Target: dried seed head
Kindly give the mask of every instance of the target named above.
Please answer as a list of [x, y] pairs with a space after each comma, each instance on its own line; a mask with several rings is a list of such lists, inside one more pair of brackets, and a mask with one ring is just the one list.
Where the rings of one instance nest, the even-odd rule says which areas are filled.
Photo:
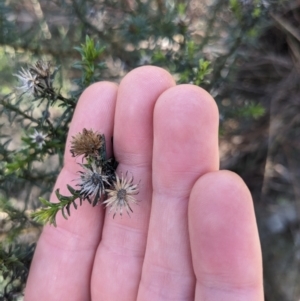
[[32, 74], [29, 70], [22, 68], [21, 69], [18, 74], [12, 74], [15, 76], [21, 81], [21, 86], [16, 88], [19, 90], [23, 93], [28, 93], [34, 95], [36, 94], [38, 87], [39, 81], [37, 77], [37, 75]]
[[123, 177], [123, 173], [121, 179], [120, 179], [116, 173], [116, 180], [113, 184], [113, 190], [105, 189], [108, 194], [109, 198], [103, 202], [106, 206], [110, 208], [109, 212], [114, 211], [113, 217], [119, 212], [122, 217], [123, 209], [124, 207], [129, 216], [132, 211], [130, 204], [136, 204], [137, 200], [132, 196], [138, 194], [138, 185], [133, 183], [133, 178], [129, 179]]
[[34, 73], [39, 77], [43, 78], [47, 78], [50, 77], [51, 73], [51, 63], [48, 61], [47, 61], [40, 60], [36, 62], [36, 64], [30, 67], [30, 71]]
[[104, 136], [92, 130], [88, 130], [84, 128], [82, 133], [78, 133], [78, 134], [72, 137], [71, 146], [71, 147], [70, 151], [73, 157], [81, 155], [84, 155], [84, 157], [90, 156], [95, 158], [99, 158], [100, 154], [100, 150], [104, 143]]
[[80, 183], [76, 186], [80, 186], [80, 194], [82, 199], [86, 199], [93, 204], [94, 207], [97, 204], [101, 197], [105, 192], [105, 184], [109, 184], [107, 177], [107, 176], [102, 174], [102, 170], [101, 167], [97, 167], [93, 162], [91, 165], [86, 165], [80, 164], [84, 170], [79, 172], [80, 174]]

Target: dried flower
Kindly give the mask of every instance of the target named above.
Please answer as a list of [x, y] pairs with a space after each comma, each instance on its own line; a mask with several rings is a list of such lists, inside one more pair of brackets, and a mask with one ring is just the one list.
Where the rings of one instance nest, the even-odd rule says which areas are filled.
[[19, 70], [19, 74], [12, 74], [17, 77], [21, 80], [21, 84], [23, 84], [19, 87], [16, 88], [20, 90], [24, 93], [28, 92], [29, 93], [33, 95], [37, 92], [38, 84], [39, 84], [39, 80], [37, 79], [37, 75], [33, 74], [28, 70], [26, 70], [23, 68], [22, 67], [20, 72]]
[[114, 211], [113, 218], [118, 211], [122, 217], [123, 209], [124, 207], [129, 216], [130, 215], [130, 211], [133, 212], [130, 206], [131, 203], [137, 204], [137, 200], [132, 196], [138, 194], [138, 185], [133, 184], [133, 177], [129, 180], [122, 175], [121, 180], [116, 173], [116, 180], [113, 184], [115, 190], [105, 189], [109, 197], [106, 201], [102, 202], [107, 206], [105, 207], [110, 207], [109, 212]]
[[42, 148], [42, 147], [45, 143], [45, 139], [47, 136], [48, 135], [41, 133], [43, 132], [38, 132], [35, 128], [34, 130], [35, 132], [31, 135], [28, 136], [31, 138], [32, 138], [32, 142], [38, 144], [38, 147], [41, 148]]
[[36, 65], [31, 66], [30, 69], [31, 72], [36, 74], [40, 77], [45, 78], [45, 77], [49, 77], [51, 73], [51, 63], [48, 61], [46, 62], [42, 60], [38, 60], [35, 64]]
[[72, 137], [73, 139], [71, 142], [71, 147], [70, 151], [73, 157], [81, 155], [85, 155], [83, 156], [86, 157], [90, 156], [95, 158], [99, 158], [99, 152], [104, 143], [104, 136], [92, 130], [88, 130], [84, 128], [82, 133], [78, 133], [78, 134]]
[[90, 165], [79, 164], [83, 167], [84, 171], [80, 171], [80, 183], [76, 186], [80, 186], [80, 192], [79, 192], [82, 199], [86, 199], [95, 206], [97, 204], [101, 197], [105, 192], [105, 184], [109, 185], [108, 179], [106, 175], [102, 174], [102, 168], [95, 165], [95, 162]]
[[33, 64], [30, 68], [30, 70], [33, 74], [34, 72], [38, 77], [42, 78], [46, 78], [50, 77], [51, 73], [51, 63], [48, 61], [38, 60], [34, 66]]

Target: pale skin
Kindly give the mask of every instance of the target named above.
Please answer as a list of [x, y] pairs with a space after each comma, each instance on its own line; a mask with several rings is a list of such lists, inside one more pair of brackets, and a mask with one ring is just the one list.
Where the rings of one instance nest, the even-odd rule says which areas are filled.
[[[74, 179], [78, 178], [78, 160], [73, 158], [70, 152], [70, 138], [85, 128], [95, 130], [106, 135], [108, 154], [112, 154], [111, 136], [113, 140], [114, 155], [119, 163], [117, 173], [128, 172], [134, 175], [135, 183], [139, 183], [138, 205], [132, 205], [133, 212], [130, 217], [126, 213], [122, 216], [110, 214], [101, 206], [92, 207], [87, 201], [77, 210], [72, 210], [70, 218], [65, 221], [59, 213], [57, 220], [58, 227], [46, 226], [41, 234], [33, 260], [25, 292], [25, 301], [78, 301], [90, 300], [121, 301], [161, 301], [165, 300], [188, 301], [263, 301], [263, 296], [261, 251], [251, 195], [242, 179], [232, 172], [219, 170], [218, 138], [218, 110], [214, 100], [205, 90], [192, 85], [176, 85], [170, 73], [157, 67], [145, 66], [136, 69], [127, 74], [118, 86], [108, 82], [99, 82], [86, 89], [79, 99], [70, 128], [66, 145], [64, 166], [53, 189], [60, 188], [61, 192], [67, 194], [66, 184], [74, 185]], [[55, 202], [56, 198], [53, 193], [50, 200]]]

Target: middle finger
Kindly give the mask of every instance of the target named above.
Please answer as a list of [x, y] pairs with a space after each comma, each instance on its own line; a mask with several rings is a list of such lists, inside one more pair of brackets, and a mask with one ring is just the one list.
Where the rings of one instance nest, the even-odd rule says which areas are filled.
[[152, 190], [152, 158], [153, 136], [153, 113], [154, 105], [159, 95], [175, 84], [170, 74], [160, 68], [147, 66], [138, 68], [128, 74], [122, 81], [118, 90], [115, 118], [114, 139], [114, 155], [119, 162], [118, 174], [125, 174], [128, 170], [128, 177], [134, 174], [134, 183], [140, 182], [139, 193], [136, 198], [141, 201], [138, 205], [132, 205], [133, 212], [130, 218], [124, 211], [122, 217], [117, 214], [113, 220], [113, 214], [106, 214], [102, 237], [95, 259], [92, 278], [92, 300], [98, 300], [123, 301], [136, 299], [145, 250], [151, 204]]

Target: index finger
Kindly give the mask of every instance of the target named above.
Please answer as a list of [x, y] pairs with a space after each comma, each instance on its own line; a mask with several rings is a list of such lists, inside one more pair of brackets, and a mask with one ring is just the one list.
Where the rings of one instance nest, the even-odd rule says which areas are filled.
[[[84, 202], [77, 210], [71, 209], [71, 215], [67, 221], [59, 213], [57, 217], [57, 228], [46, 226], [39, 240], [32, 263], [25, 293], [25, 300], [52, 300], [55, 293], [55, 300], [88, 300], [90, 295], [90, 277], [96, 249], [100, 240], [104, 216], [104, 211], [101, 206], [93, 207], [88, 202]], [[116, 84], [101, 82], [93, 85], [84, 91], [80, 98], [75, 111], [69, 132], [66, 145], [64, 166], [55, 185], [54, 191], [59, 187], [62, 195], [69, 195], [66, 186], [68, 184], [74, 187], [74, 179], [78, 178], [77, 172], [79, 168], [78, 164], [82, 159], [72, 157], [70, 151], [70, 142], [73, 136], [85, 128], [93, 130], [112, 138], [117, 88]], [[112, 152], [111, 139], [107, 139], [108, 154]], [[56, 196], [52, 193], [51, 202], [57, 202]]]

